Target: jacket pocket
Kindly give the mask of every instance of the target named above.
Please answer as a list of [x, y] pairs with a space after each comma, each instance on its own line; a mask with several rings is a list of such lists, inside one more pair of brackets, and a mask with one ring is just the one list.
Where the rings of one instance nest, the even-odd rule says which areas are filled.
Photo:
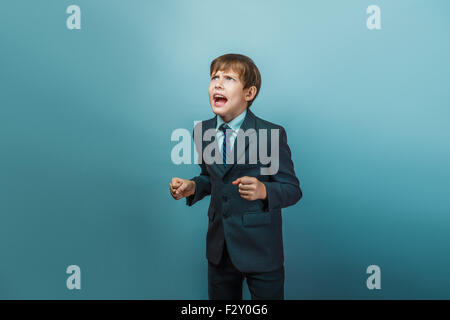
[[271, 223], [271, 213], [269, 212], [265, 212], [259, 211], [257, 212], [245, 212], [243, 215], [243, 225], [247, 227], [257, 226], [269, 224]]

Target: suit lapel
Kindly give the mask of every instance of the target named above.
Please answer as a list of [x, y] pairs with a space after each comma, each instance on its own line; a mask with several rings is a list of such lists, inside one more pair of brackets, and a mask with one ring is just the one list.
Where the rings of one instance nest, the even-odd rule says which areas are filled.
[[[203, 140], [204, 134], [208, 129], [216, 129], [217, 123], [217, 114], [215, 117], [205, 121], [202, 124], [202, 135], [201, 139], [202, 143], [202, 154], [208, 144], [213, 143], [217, 143], [217, 140], [215, 134], [213, 140], [214, 141], [205, 141]], [[215, 170], [217, 174], [218, 175], [222, 177], [223, 175], [223, 171], [224, 169], [222, 165], [218, 164], [214, 161], [211, 165], [206, 163], [207, 166], [209, 166]], [[217, 147], [216, 150], [218, 150]]]

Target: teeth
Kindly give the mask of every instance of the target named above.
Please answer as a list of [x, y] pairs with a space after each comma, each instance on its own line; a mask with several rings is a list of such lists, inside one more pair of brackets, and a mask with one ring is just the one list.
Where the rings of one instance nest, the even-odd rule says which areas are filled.
[[225, 98], [225, 97], [219, 94], [215, 94], [214, 97], [217, 98]]

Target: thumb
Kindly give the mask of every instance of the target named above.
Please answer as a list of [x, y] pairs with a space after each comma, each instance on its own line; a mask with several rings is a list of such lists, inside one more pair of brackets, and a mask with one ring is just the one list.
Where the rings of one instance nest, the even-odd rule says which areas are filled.
[[180, 193], [184, 192], [184, 191], [186, 188], [187, 184], [182, 181], [181, 180], [181, 184], [177, 190], [176, 193], [180, 194]]
[[172, 186], [175, 188], [179, 187], [181, 180], [180, 182], [180, 178], [174, 177], [172, 180]]
[[234, 185], [239, 185], [237, 184], [241, 183], [241, 178], [239, 178], [235, 180], [231, 183]]

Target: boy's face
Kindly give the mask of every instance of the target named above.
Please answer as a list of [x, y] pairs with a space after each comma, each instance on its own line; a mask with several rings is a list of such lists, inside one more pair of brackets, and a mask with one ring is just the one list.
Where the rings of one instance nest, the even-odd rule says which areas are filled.
[[244, 85], [241, 81], [238, 73], [231, 70], [223, 71], [219, 69], [216, 73], [211, 75], [211, 79], [209, 87], [209, 97], [211, 106], [214, 113], [221, 116], [226, 123], [230, 121], [245, 110], [247, 106], [247, 102], [253, 98], [256, 92], [256, 87], [244, 89]]

